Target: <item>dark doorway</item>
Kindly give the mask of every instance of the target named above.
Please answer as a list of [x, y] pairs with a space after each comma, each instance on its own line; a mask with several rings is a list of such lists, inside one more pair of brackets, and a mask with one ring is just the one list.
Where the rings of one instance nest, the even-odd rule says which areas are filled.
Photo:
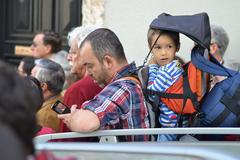
[[81, 9], [82, 7], [82, 0], [0, 0], [0, 56], [5, 59], [12, 63], [17, 63], [22, 56], [15, 55], [15, 46], [30, 46], [33, 38], [36, 33], [45, 30], [52, 30], [57, 32], [61, 34], [63, 38], [63, 48], [67, 48], [66, 41], [66, 36], [68, 32], [74, 27], [81, 25], [82, 15]]

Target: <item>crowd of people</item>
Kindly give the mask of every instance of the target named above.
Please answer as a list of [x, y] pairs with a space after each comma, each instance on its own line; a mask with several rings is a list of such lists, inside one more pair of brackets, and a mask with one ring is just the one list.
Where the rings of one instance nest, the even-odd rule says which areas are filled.
[[[0, 89], [5, 92], [1, 92], [0, 101], [1, 104], [0, 111], [1, 126], [7, 130], [2, 130], [0, 134], [4, 137], [15, 140], [15, 147], [24, 146], [22, 152], [16, 153], [19, 154], [18, 160], [26, 155], [34, 155], [33, 138], [38, 135], [54, 133], [74, 131], [79, 132], [90, 132], [98, 130], [119, 129], [126, 129], [149, 128], [150, 126], [148, 109], [144, 101], [144, 97], [141, 87], [136, 81], [124, 78], [130, 75], [128, 74], [136, 75], [137, 67], [134, 62], [130, 63], [128, 62], [122, 45], [116, 34], [109, 29], [92, 26], [81, 26], [75, 28], [68, 33], [68, 42], [70, 49], [68, 53], [61, 49], [61, 39], [59, 34], [51, 31], [39, 33], [35, 35], [31, 48], [33, 57], [27, 57], [23, 58], [18, 67], [18, 72], [4, 62], [0, 61]], [[149, 62], [149, 71], [148, 88], [157, 91], [165, 91], [182, 75], [183, 71], [179, 57], [176, 55], [180, 48], [179, 33], [163, 30], [150, 28], [147, 35], [149, 47], [152, 51], [152, 57]], [[212, 39], [210, 49], [210, 53], [214, 55], [216, 59], [223, 63], [223, 57], [229, 43], [229, 39], [225, 30], [221, 27], [216, 25], [211, 25]], [[160, 103], [159, 108], [160, 112], [159, 121], [162, 127], [177, 127], [178, 114], [173, 111], [164, 103]], [[58, 99], [71, 108], [71, 112], [66, 114], [58, 114], [50, 108]], [[141, 135], [136, 136], [125, 136], [119, 137], [119, 141], [149, 141], [149, 136]], [[158, 141], [163, 141], [176, 140], [176, 135], [158, 135]], [[213, 85], [225, 78], [212, 76], [212, 85]], [[182, 118], [184, 126], [188, 126], [188, 116]], [[94, 141], [97, 139], [81, 139], [79, 141]]]

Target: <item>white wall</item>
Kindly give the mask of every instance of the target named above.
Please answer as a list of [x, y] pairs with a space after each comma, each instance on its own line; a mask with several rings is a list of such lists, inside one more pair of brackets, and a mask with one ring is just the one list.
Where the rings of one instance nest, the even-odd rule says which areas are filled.
[[[240, 25], [239, 21], [240, 17], [240, 1], [236, 0], [197, 0], [199, 1], [191, 0], [105, 0], [105, 9], [104, 26], [105, 26], [113, 30], [118, 36], [123, 44], [129, 62], [135, 60], [139, 66], [141, 65], [148, 51], [146, 34], [150, 23], [155, 18], [160, 14], [164, 12], [168, 13], [172, 15], [180, 15], [195, 14], [201, 12], [207, 12], [210, 18], [210, 23], [219, 24], [223, 26], [226, 30], [229, 35], [230, 42], [225, 58], [226, 60], [231, 59], [240, 59], [239, 47], [240, 45], [239, 41], [240, 37]], [[185, 60], [189, 60], [190, 51], [192, 46], [192, 41], [187, 38], [182, 36], [181, 41], [181, 49], [179, 53]]]

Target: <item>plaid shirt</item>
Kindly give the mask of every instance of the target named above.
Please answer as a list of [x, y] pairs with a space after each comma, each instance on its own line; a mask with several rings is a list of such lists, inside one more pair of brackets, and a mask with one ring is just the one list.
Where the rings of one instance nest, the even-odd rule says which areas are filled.
[[[100, 129], [104, 130], [109, 129], [128, 129], [145, 128], [149, 128], [149, 124], [147, 108], [144, 102], [143, 94], [140, 86], [134, 82], [130, 80], [122, 79], [129, 74], [129, 71], [137, 69], [135, 63], [132, 63], [122, 68], [115, 76], [114, 76], [109, 84], [97, 95], [91, 100], [84, 103], [82, 107], [90, 110], [97, 114], [100, 121]], [[122, 141], [147, 141], [149, 137], [140, 135], [138, 136], [130, 136], [120, 137]]]

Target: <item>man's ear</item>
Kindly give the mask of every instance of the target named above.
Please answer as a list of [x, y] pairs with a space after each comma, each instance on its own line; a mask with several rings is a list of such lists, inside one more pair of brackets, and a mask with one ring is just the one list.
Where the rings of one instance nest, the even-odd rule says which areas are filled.
[[106, 55], [105, 55], [103, 59], [103, 63], [106, 68], [112, 68], [114, 62], [114, 58], [112, 56]]
[[43, 82], [41, 82], [41, 87], [43, 92], [47, 90], [48, 90], [48, 86], [47, 83]]
[[210, 46], [210, 53], [214, 54], [217, 53], [218, 49], [218, 45], [216, 43], [212, 43]]
[[210, 46], [210, 53], [219, 61], [223, 61], [222, 58], [222, 57], [219, 53], [219, 47], [216, 43], [212, 43]]
[[47, 53], [52, 53], [52, 46], [48, 44], [46, 46], [45, 44], [46, 50]]

